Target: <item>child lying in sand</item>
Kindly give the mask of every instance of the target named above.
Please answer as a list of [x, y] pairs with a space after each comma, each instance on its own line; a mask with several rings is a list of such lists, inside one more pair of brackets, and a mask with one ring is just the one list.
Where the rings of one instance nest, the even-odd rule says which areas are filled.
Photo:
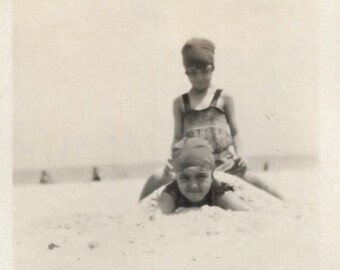
[[240, 199], [233, 194], [233, 187], [223, 182], [216, 180], [213, 175], [215, 167], [215, 161], [212, 148], [208, 142], [199, 138], [186, 138], [175, 144], [172, 153], [172, 163], [176, 176], [176, 180], [167, 185], [161, 194], [159, 199], [158, 210], [164, 214], [170, 214], [175, 212], [177, 208], [186, 207], [200, 207], [204, 205], [218, 206], [224, 209], [239, 210], [249, 210], [249, 207]]

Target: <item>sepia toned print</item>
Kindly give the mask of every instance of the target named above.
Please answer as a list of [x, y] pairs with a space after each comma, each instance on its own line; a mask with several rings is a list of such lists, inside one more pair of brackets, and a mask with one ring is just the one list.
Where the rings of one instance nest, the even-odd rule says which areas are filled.
[[[32, 1], [15, 1], [13, 7], [13, 269], [244, 269], [320, 269], [320, 189], [320, 129], [319, 76], [320, 72], [319, 45], [319, 6], [313, 1], [158, 1]], [[216, 112], [200, 131], [192, 122], [199, 120], [178, 117], [188, 104], [191, 110], [202, 111], [209, 107]], [[187, 57], [183, 53], [183, 45], [193, 38], [209, 40]], [[174, 149], [188, 138], [205, 140], [187, 148], [179, 159]], [[225, 96], [232, 98], [232, 118], [225, 110]], [[207, 95], [192, 96], [193, 89], [207, 91]], [[184, 93], [189, 93], [189, 104], [182, 100]], [[257, 176], [249, 180], [243, 176], [249, 172]], [[219, 97], [214, 98], [218, 89], [222, 90]]]

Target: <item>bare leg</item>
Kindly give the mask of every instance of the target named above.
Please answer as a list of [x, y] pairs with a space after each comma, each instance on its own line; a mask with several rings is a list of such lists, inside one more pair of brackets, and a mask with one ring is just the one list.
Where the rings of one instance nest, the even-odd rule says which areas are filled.
[[140, 195], [139, 201], [143, 200], [146, 197], [151, 194], [151, 193], [164, 185], [165, 185], [172, 181], [173, 179], [171, 175], [167, 169], [161, 168], [162, 169], [157, 169], [147, 180], [144, 186]]
[[238, 176], [247, 182], [267, 192], [281, 200], [284, 200], [284, 197], [276, 190], [272, 187], [270, 186], [258, 176], [253, 172], [247, 170], [244, 174], [240, 175], [236, 175]]

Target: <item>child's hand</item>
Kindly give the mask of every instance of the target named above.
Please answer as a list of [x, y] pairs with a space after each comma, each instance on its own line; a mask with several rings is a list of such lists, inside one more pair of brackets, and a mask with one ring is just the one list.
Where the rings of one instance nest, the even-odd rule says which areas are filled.
[[233, 166], [228, 172], [228, 173], [235, 174], [239, 173], [243, 171], [244, 171], [245, 168], [247, 168], [247, 162], [244, 158], [238, 157], [234, 159], [234, 163], [235, 162]]
[[235, 160], [235, 161], [240, 167], [247, 168], [248, 164], [247, 160], [245, 158], [241, 157], [237, 157]]

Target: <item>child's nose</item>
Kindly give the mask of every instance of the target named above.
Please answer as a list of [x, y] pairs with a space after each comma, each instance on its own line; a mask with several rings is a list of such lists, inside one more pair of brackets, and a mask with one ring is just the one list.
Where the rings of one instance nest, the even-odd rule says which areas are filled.
[[198, 73], [196, 76], [196, 78], [198, 81], [202, 81], [204, 78], [203, 74]]
[[191, 192], [195, 192], [199, 190], [199, 187], [197, 183], [195, 182], [191, 182], [188, 187], [188, 190]]

